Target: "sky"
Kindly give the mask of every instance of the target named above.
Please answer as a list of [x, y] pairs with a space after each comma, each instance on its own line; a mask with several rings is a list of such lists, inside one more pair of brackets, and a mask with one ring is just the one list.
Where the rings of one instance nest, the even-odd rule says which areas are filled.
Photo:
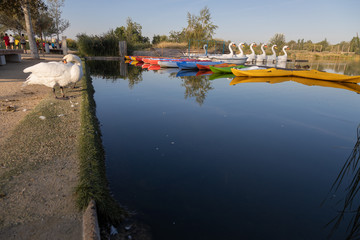
[[254, 1], [232, 0], [137, 0], [65, 0], [65, 4], [62, 10], [62, 18], [69, 20], [70, 26], [62, 35], [75, 39], [78, 33], [85, 33], [89, 35], [100, 35], [116, 27], [125, 26], [128, 17], [142, 26], [142, 35], [151, 38], [155, 35], [169, 35], [170, 31], [180, 31], [187, 26], [187, 13], [199, 15], [200, 10], [207, 6], [210, 10], [212, 22], [219, 27], [215, 30], [215, 38], [232, 41], [236, 43], [245, 42], [267, 43], [277, 32], [285, 35], [286, 41], [302, 39], [317, 42], [327, 39], [332, 45], [344, 41], [350, 41], [360, 30], [360, 0], [258, 0]]

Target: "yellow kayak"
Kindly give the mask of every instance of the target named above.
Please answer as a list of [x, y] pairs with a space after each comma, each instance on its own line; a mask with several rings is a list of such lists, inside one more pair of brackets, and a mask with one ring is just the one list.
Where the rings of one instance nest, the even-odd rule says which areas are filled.
[[299, 71], [293, 71], [293, 76], [298, 77], [310, 78], [315, 79], [322, 80], [333, 81], [344, 82], [342, 81], [348, 82], [352, 82], [356, 83], [360, 82], [360, 76], [349, 76], [341, 74], [331, 73], [324, 72], [315, 70], [303, 70]]
[[290, 76], [292, 75], [292, 71], [279, 69], [273, 68], [264, 69], [256, 70], [249, 70], [245, 71], [240, 69], [232, 68], [231, 70], [235, 76], [239, 76], [258, 77], [281, 77]]

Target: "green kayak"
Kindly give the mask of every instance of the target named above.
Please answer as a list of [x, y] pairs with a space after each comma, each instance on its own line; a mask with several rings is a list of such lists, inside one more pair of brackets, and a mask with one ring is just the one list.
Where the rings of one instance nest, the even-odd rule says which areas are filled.
[[210, 66], [210, 70], [214, 73], [231, 73], [231, 68], [244, 68], [247, 66], [241, 65], [236, 65], [238, 66], [226, 67], [218, 67]]

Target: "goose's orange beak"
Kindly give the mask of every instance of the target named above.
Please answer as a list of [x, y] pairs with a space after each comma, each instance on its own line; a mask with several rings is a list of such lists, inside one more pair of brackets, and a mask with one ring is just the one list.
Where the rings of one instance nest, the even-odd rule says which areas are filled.
[[67, 63], [66, 59], [63, 59], [63, 63], [66, 64]]

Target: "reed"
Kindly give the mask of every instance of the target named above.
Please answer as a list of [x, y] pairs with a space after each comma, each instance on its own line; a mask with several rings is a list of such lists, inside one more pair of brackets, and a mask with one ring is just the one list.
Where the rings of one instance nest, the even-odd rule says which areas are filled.
[[185, 42], [177, 43], [179, 42], [161, 42], [159, 43], [154, 45], [154, 48], [169, 48], [180, 49], [187, 48], [188, 44]]

